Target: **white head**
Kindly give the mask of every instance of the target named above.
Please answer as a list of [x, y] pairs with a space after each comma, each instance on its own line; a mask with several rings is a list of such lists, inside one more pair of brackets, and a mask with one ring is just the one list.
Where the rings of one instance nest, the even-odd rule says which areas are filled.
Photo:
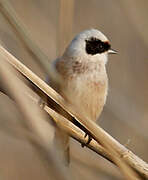
[[91, 30], [86, 30], [82, 32], [75, 37], [67, 48], [64, 54], [65, 55], [71, 57], [82, 59], [82, 60], [89, 59], [92, 61], [101, 61], [105, 63], [106, 64], [108, 58], [108, 54], [111, 53], [116, 53], [116, 52], [112, 50], [108, 40], [106, 36], [102, 33], [99, 31], [95, 29], [89, 29]]

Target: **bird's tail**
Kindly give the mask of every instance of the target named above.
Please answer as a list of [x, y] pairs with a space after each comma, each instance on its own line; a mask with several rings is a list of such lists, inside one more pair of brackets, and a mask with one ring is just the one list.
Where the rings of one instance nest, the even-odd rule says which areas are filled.
[[69, 165], [70, 159], [69, 144], [69, 138], [68, 134], [64, 132], [64, 131], [57, 127], [56, 126], [54, 141], [55, 148], [57, 151], [57, 153], [59, 157], [63, 163], [64, 164], [67, 166]]

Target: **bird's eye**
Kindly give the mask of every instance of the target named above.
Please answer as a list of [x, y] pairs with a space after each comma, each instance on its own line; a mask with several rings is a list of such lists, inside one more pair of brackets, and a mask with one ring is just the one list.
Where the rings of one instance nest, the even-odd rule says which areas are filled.
[[98, 47], [100, 50], [103, 49], [103, 46], [101, 42], [98, 46]]
[[86, 51], [87, 53], [92, 55], [99, 54], [100, 54], [106, 51], [110, 48], [110, 44], [108, 42], [104, 42], [98, 39], [94, 38], [90, 38], [89, 40], [86, 40]]

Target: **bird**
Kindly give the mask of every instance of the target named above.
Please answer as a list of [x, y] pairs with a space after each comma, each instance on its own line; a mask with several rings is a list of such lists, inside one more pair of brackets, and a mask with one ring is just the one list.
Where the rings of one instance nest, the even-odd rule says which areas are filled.
[[[106, 66], [108, 59], [108, 54], [116, 54], [117, 52], [111, 48], [110, 42], [106, 36], [100, 31], [96, 29], [89, 29], [81, 32], [77, 35], [74, 38], [68, 46], [62, 56], [58, 58], [52, 62], [50, 68], [52, 72], [53, 72], [51, 76], [47, 78], [46, 82], [66, 100], [66, 101], [79, 109], [80, 112], [85, 114], [90, 120], [95, 121], [99, 118], [105, 104], [108, 92], [108, 77], [106, 71]], [[56, 147], [59, 151], [61, 158], [65, 163], [65, 164], [69, 164], [70, 155], [69, 154], [69, 137], [67, 134], [57, 127], [55, 133], [54, 141]]]

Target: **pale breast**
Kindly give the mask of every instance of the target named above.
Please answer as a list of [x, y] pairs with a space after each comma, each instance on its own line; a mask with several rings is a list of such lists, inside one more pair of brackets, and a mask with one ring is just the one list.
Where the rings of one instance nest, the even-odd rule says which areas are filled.
[[103, 107], [106, 101], [107, 92], [108, 88], [108, 81], [106, 73], [105, 66], [102, 67], [102, 65], [98, 65], [99, 70], [96, 67], [90, 70], [88, 69], [91, 67], [84, 66], [83, 64], [83, 66], [79, 63], [77, 63], [71, 66], [72, 67], [65, 66], [64, 62], [61, 61], [58, 65], [57, 68], [58, 72], [60, 73], [63, 78], [63, 80], [60, 85], [60, 88], [59, 93], [70, 103], [77, 107], [78, 110], [92, 120], [96, 120], [99, 116], [103, 109]]
[[104, 80], [99, 82], [94, 82], [78, 78], [79, 79], [74, 79], [61, 88], [61, 91], [64, 96], [70, 103], [77, 107], [80, 112], [85, 114], [89, 118], [95, 121], [99, 116], [103, 109], [103, 107], [106, 101], [107, 91], [107, 79]]

